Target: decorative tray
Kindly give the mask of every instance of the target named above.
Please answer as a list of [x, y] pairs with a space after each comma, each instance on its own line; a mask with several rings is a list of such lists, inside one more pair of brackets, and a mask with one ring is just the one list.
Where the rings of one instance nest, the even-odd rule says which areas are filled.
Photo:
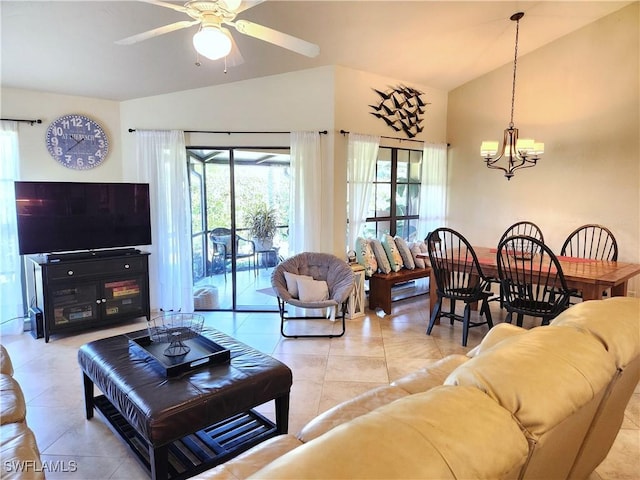
[[168, 377], [176, 376], [187, 371], [206, 366], [211, 366], [226, 363], [230, 361], [230, 350], [223, 347], [201, 335], [197, 335], [192, 338], [183, 341], [190, 349], [186, 354], [177, 356], [168, 356], [164, 353], [167, 348], [167, 343], [163, 342], [153, 342], [148, 334], [140, 336], [129, 336], [130, 349], [143, 358], [152, 358]]

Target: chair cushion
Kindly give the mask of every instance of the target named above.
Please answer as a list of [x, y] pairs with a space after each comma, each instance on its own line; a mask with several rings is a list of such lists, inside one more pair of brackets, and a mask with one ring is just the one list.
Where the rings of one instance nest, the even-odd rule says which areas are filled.
[[308, 279], [312, 279], [312, 277], [308, 275], [299, 275], [284, 271], [284, 275], [285, 279], [287, 288], [287, 290], [293, 298], [299, 298], [298, 280], [303, 278]]
[[413, 256], [405, 239], [401, 237], [395, 237], [395, 243], [403, 262], [405, 268], [412, 270], [416, 268], [415, 262]]
[[388, 258], [384, 248], [381, 243], [379, 239], [371, 239], [370, 242], [371, 247], [375, 255], [378, 266], [378, 268], [381, 272], [386, 274], [391, 272], [391, 266]]
[[403, 267], [403, 263], [402, 258], [399, 252], [394, 239], [390, 234], [384, 234], [381, 242], [387, 256], [392, 271], [397, 272]]
[[310, 278], [299, 278], [297, 284], [298, 284], [299, 298], [302, 302], [317, 302], [327, 300], [329, 297], [329, 293], [328, 286], [326, 281], [309, 279]]
[[378, 264], [374, 253], [370, 244], [369, 240], [361, 237], [358, 237], [356, 241], [356, 258], [359, 264], [365, 268], [365, 276], [369, 277], [376, 273], [378, 268]]

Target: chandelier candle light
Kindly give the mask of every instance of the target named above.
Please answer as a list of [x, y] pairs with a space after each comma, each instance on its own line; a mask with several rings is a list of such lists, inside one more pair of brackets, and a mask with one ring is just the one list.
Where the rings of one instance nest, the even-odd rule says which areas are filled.
[[[510, 122], [508, 128], [504, 130], [504, 134], [502, 146], [499, 155], [498, 152], [499, 142], [495, 141], [483, 141], [481, 145], [481, 155], [484, 159], [488, 168], [495, 169], [499, 169], [505, 172], [505, 176], [509, 181], [514, 175], [514, 171], [521, 168], [526, 168], [535, 166], [537, 161], [544, 153], [544, 144], [531, 139], [518, 139], [518, 130], [514, 125], [513, 119], [514, 113], [518, 45], [519, 23], [520, 19], [524, 16], [524, 12], [519, 12], [512, 15], [509, 19], [516, 22], [515, 50], [513, 66], [513, 78]], [[502, 157], [506, 157], [506, 165], [497, 164]]]

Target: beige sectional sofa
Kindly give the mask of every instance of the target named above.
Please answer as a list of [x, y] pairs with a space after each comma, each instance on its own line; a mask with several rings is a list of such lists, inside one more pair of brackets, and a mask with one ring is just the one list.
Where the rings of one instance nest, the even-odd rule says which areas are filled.
[[2, 463], [0, 467], [0, 476], [3, 480], [24, 479], [44, 479], [44, 475], [39, 452], [34, 434], [26, 424], [26, 407], [24, 397], [19, 384], [13, 377], [13, 366], [10, 358], [4, 346], [0, 345], [0, 456]]
[[200, 475], [200, 479], [232, 479], [249, 478], [272, 479], [407, 479], [493, 479], [504, 478], [585, 479], [606, 456], [622, 423], [625, 408], [640, 378], [640, 299], [618, 297], [575, 305], [556, 318], [551, 325], [527, 330], [508, 324], [499, 324], [488, 333], [480, 345], [465, 355], [451, 355], [417, 372], [337, 406], [315, 418], [296, 435], [280, 435], [251, 449], [232, 460]]

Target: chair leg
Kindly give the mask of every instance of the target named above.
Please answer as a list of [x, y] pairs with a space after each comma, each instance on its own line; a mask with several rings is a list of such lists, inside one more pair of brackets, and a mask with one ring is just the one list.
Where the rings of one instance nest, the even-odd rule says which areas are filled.
[[470, 302], [465, 304], [463, 319], [463, 327], [462, 346], [467, 346], [467, 342], [469, 329], [470, 314], [471, 308]]
[[487, 326], [488, 324], [489, 329], [493, 328], [493, 323], [489, 305], [487, 299], [485, 299], [482, 304], [481, 311], [481, 313], [484, 312], [486, 320]]
[[442, 304], [442, 297], [438, 296], [437, 302], [431, 316], [427, 331], [427, 335], [430, 335], [433, 327], [437, 318], [439, 317]]
[[523, 319], [524, 315], [520, 313], [518, 313], [517, 316], [517, 321], [516, 323], [518, 327], [522, 327], [523, 325]]
[[505, 318], [505, 323], [509, 323], [510, 325], [512, 322], [512, 312], [508, 312]]
[[[455, 313], [455, 306], [456, 302], [455, 299], [450, 299], [450, 312], [453, 316]], [[450, 318], [450, 325], [453, 325], [454, 323], [454, 319], [452, 315]]]

